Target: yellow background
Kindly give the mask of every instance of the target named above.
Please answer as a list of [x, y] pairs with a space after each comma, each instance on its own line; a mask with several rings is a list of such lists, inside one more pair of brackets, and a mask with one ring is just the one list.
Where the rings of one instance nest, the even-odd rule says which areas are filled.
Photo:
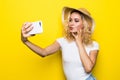
[[38, 45], [42, 47], [46, 47], [47, 46], [56, 40], [57, 38], [62, 36], [62, 32], [63, 28], [61, 22], [61, 13], [62, 9], [64, 6], [68, 6], [77, 8], [82, 7], [87, 8], [91, 13], [96, 23], [95, 31], [93, 35], [94, 39], [99, 42], [100, 46], [100, 51], [97, 59], [97, 63], [93, 71], [94, 76], [96, 76], [97, 80], [119, 80], [120, 78], [120, 47], [120, 17], [119, 0], [1, 0], [0, 3], [0, 80], [65, 80], [64, 74], [62, 68], [61, 53], [59, 52], [56, 53], [47, 57], [43, 58], [37, 55], [29, 49], [22, 43], [20, 39], [20, 35], [21, 27], [24, 22], [29, 22], [41, 20], [43, 21], [43, 27], [44, 31], [43, 33], [30, 38], [31, 41]]

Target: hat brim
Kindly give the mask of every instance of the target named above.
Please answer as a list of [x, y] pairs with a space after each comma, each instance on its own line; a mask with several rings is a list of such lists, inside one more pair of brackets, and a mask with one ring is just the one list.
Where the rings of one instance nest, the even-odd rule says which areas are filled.
[[77, 9], [68, 7], [64, 7], [62, 11], [62, 23], [64, 24], [67, 19], [68, 21], [68, 19], [70, 15], [71, 11], [76, 10], [80, 12], [88, 17], [92, 20], [92, 29], [91, 29], [93, 33], [95, 27], [95, 23], [94, 19], [90, 16], [90, 14], [87, 10], [83, 8]]

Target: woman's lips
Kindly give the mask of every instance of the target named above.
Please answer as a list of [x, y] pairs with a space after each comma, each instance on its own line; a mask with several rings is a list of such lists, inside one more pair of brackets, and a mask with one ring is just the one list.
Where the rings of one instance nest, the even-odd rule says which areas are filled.
[[69, 27], [70, 30], [73, 30], [73, 27]]

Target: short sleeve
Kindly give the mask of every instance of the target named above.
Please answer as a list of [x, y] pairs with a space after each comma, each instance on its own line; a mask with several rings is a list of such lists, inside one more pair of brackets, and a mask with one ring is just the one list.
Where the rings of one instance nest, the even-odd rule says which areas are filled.
[[63, 41], [63, 38], [59, 38], [55, 40], [60, 44], [61, 48], [62, 47], [64, 39]]
[[91, 50], [99, 50], [99, 44], [97, 42], [93, 41], [93, 46]]

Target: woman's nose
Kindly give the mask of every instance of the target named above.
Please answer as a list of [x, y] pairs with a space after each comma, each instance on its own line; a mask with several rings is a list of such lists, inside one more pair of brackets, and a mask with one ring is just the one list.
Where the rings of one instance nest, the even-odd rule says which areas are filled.
[[71, 25], [69, 26], [73, 26], [74, 24], [74, 22], [72, 20], [69, 24]]

